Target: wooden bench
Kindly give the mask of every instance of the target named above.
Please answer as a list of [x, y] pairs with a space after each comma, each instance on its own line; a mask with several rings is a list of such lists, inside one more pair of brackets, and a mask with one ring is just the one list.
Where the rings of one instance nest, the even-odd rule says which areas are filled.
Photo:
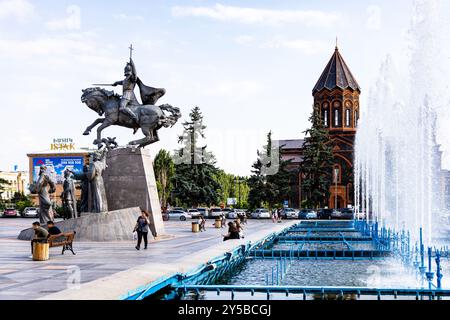
[[72, 244], [73, 243], [76, 232], [74, 230], [73, 232], [63, 233], [59, 235], [50, 235], [48, 239], [49, 247], [55, 247], [62, 246], [62, 253], [63, 255], [66, 250], [69, 250], [75, 255]]

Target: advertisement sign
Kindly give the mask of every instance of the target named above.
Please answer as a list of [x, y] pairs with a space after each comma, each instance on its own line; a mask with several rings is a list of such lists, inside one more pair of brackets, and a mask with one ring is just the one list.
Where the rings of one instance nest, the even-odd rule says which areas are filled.
[[77, 156], [75, 157], [39, 157], [33, 158], [33, 181], [37, 181], [41, 165], [47, 165], [47, 172], [54, 180], [58, 184], [62, 184], [64, 180], [64, 170], [69, 169], [75, 173], [81, 173], [83, 170], [83, 156]]
[[70, 151], [75, 150], [75, 144], [72, 138], [57, 138], [53, 139], [53, 143], [51, 143], [50, 148], [51, 150], [66, 151]]

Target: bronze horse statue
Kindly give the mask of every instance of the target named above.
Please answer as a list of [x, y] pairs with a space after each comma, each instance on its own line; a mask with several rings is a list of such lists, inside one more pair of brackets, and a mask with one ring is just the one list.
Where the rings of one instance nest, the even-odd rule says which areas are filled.
[[[96, 119], [91, 125], [87, 127], [83, 134], [88, 136], [91, 130], [99, 124], [101, 124], [97, 129], [97, 138], [93, 141], [99, 149], [103, 147], [101, 134], [102, 130], [110, 126], [115, 125], [134, 129], [134, 134], [140, 128], [146, 137], [129, 142], [130, 145], [136, 145], [140, 148], [158, 141], [159, 139], [157, 132], [161, 127], [170, 127], [174, 125], [181, 116], [180, 109], [167, 104], [163, 104], [159, 106], [151, 104], [145, 104], [145, 102], [157, 101], [160, 95], [164, 95], [164, 92], [156, 92], [154, 99], [144, 99], [144, 105], [139, 104], [135, 99], [130, 106], [138, 118], [137, 123], [126, 114], [119, 111], [120, 96], [111, 91], [96, 87], [82, 90], [81, 102], [85, 103], [90, 109], [105, 117]], [[167, 116], [164, 111], [171, 113]]]

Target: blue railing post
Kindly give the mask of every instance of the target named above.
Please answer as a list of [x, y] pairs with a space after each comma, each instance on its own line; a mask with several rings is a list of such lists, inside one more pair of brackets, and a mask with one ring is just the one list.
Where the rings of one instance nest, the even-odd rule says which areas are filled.
[[419, 270], [422, 277], [424, 276], [426, 268], [424, 264], [424, 251], [423, 238], [422, 227], [420, 227], [420, 238], [419, 236], [420, 242], [420, 265]]
[[[434, 277], [434, 272], [432, 272], [432, 248], [430, 247], [428, 247], [428, 272], [426, 272], [426, 277], [428, 281], [429, 285], [429, 288], [431, 291], [432, 287], [432, 281]], [[431, 300], [431, 295], [430, 298]]]
[[443, 276], [443, 275], [441, 272], [440, 259], [441, 255], [439, 250], [437, 250], [436, 253], [436, 259], [435, 257], [436, 265], [436, 269], [437, 285], [437, 289], [441, 289], [441, 280]]

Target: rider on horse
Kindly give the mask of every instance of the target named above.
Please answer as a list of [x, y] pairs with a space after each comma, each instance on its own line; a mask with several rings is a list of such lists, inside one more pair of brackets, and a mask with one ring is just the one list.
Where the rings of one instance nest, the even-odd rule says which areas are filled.
[[128, 115], [138, 124], [139, 122], [137, 115], [128, 107], [131, 102], [135, 101], [134, 91], [137, 81], [137, 75], [135, 66], [133, 61], [130, 56], [130, 62], [127, 62], [124, 71], [125, 79], [121, 81], [116, 81], [112, 86], [122, 85], [123, 89], [123, 94], [121, 98], [119, 107], [119, 111], [122, 111]]

